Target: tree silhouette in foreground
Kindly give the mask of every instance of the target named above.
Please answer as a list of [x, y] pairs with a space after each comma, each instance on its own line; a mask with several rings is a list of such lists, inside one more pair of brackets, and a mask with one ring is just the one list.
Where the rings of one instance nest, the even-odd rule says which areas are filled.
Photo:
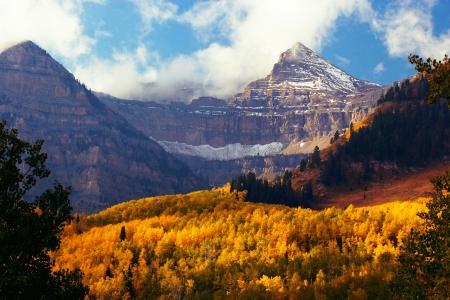
[[[432, 201], [427, 204], [428, 211], [417, 214], [424, 220], [424, 231], [411, 230], [406, 248], [399, 257], [400, 266], [397, 275], [391, 283], [391, 287], [395, 298], [400, 299], [449, 299], [450, 295], [450, 170], [445, 175], [434, 177], [430, 179], [436, 191], [436, 195]], [[450, 108], [450, 61], [446, 54], [443, 62], [429, 58], [425, 61], [416, 55], [411, 55], [407, 58], [412, 64], [416, 64], [416, 68], [428, 81], [431, 93], [425, 97], [429, 104], [437, 103], [443, 98], [447, 100], [447, 104]]]
[[444, 56], [443, 61], [438, 61], [435, 59], [429, 58], [425, 61], [417, 55], [410, 54], [408, 57], [409, 62], [416, 65], [415, 69], [421, 73], [427, 80], [430, 86], [431, 93], [425, 96], [425, 98], [429, 104], [437, 103], [441, 98], [445, 98], [447, 100], [447, 104], [450, 108], [450, 58], [446, 55]]
[[71, 212], [72, 208], [69, 201], [70, 187], [63, 187], [60, 183], [56, 182], [53, 189], [48, 189], [41, 195], [36, 197], [33, 202], [28, 202], [23, 199], [27, 192], [36, 185], [38, 179], [49, 177], [50, 172], [45, 165], [47, 154], [41, 152], [42, 140], [36, 141], [34, 145], [19, 139], [17, 129], [7, 129], [5, 120], [0, 125], [0, 293], [0, 299], [83, 299], [89, 290], [81, 282], [82, 273], [78, 270], [71, 271], [67, 270], [52, 272], [49, 252], [59, 249], [61, 235], [65, 225], [72, 220]]
[[393, 290], [397, 292], [400, 299], [449, 299], [450, 295], [450, 181], [450, 171], [447, 171], [445, 175], [435, 177], [429, 180], [433, 183], [436, 193], [436, 197], [430, 202], [426, 204], [429, 211], [417, 214], [424, 220], [424, 231], [411, 230], [408, 243], [405, 250], [399, 257], [400, 266], [397, 277], [392, 284]]

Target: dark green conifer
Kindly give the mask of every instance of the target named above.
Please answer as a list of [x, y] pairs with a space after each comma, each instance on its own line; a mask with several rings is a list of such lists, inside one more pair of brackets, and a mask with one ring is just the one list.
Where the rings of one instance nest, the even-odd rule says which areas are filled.
[[124, 241], [126, 238], [126, 233], [125, 226], [122, 226], [121, 229], [120, 234], [119, 236], [121, 241]]

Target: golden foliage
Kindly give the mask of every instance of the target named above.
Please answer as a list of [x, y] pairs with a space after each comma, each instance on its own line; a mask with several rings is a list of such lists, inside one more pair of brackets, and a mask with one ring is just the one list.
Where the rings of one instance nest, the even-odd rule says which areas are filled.
[[[420, 229], [422, 225], [416, 213], [425, 210], [426, 198], [411, 202], [397, 202], [371, 207], [356, 208], [351, 205], [345, 209], [330, 208], [320, 211], [298, 208], [242, 202], [224, 188], [188, 194], [149, 198], [117, 205], [98, 214], [83, 219], [82, 230], [77, 230], [75, 223], [67, 227], [60, 249], [54, 254], [55, 269], [79, 268], [85, 273], [84, 282], [90, 286], [90, 297], [94, 299], [118, 299], [135, 293], [138, 299], [198, 297], [206, 295], [216, 298], [238, 298], [243, 299], [263, 293], [271, 293], [276, 298], [284, 298], [313, 295], [326, 299], [341, 298], [367, 298], [382, 297], [388, 292], [387, 285], [394, 271], [397, 256], [411, 228]], [[122, 225], [126, 228], [127, 238], [122, 242], [119, 236]], [[370, 287], [376, 281], [377, 289]]]

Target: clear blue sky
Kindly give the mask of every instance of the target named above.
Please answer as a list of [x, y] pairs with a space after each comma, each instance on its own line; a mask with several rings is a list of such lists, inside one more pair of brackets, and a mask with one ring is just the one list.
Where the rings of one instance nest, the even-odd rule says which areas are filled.
[[154, 0], [15, 0], [0, 2], [0, 50], [24, 40], [32, 40], [47, 51], [90, 88], [125, 98], [133, 98], [146, 92], [145, 83], [155, 82], [161, 93], [175, 91], [183, 87], [196, 87], [204, 94], [225, 98], [240, 91], [249, 81], [267, 76], [280, 54], [297, 42], [301, 42], [354, 77], [384, 84], [415, 74], [413, 67], [406, 61], [409, 53], [442, 58], [444, 53], [450, 54], [450, 0], [405, 0], [401, 1], [369, 0], [234, 0], [206, 1], [182, 0], [176, 1]]

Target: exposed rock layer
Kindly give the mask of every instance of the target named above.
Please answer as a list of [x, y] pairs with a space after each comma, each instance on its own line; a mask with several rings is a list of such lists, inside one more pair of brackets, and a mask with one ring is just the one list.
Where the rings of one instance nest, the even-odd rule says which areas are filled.
[[209, 145], [215, 147], [223, 147], [237, 142], [245, 145], [266, 144], [277, 142], [287, 144], [330, 136], [336, 131], [349, 127], [350, 123], [360, 120], [374, 109], [383, 89], [380, 85], [353, 78], [298, 42], [292, 48], [281, 54], [270, 75], [263, 79], [250, 83], [243, 92], [230, 99], [228, 106], [221, 100], [210, 97], [204, 97], [194, 100], [188, 105], [177, 103], [165, 105], [152, 102], [128, 101], [102, 95], [100, 97], [107, 105], [120, 114], [146, 135], [160, 141], [175, 141], [192, 145]]
[[127, 121], [101, 102], [98, 98], [77, 81], [68, 71], [32, 42], [25, 42], [11, 48], [0, 54], [0, 92], [1, 96], [0, 111], [2, 119], [7, 119], [9, 126], [18, 128], [21, 137], [31, 141], [41, 139], [45, 141], [43, 151], [49, 154], [47, 165], [52, 171], [50, 179], [40, 185], [40, 190], [56, 180], [73, 187], [71, 199], [75, 210], [90, 213], [119, 202], [154, 195], [173, 193], [183, 193], [207, 187], [181, 162], [166, 152], [156, 143], [130, 125]]
[[230, 144], [239, 143], [244, 145], [267, 144], [274, 142], [279, 142], [287, 144], [304, 140], [310, 140], [332, 134], [336, 131], [349, 127], [350, 123], [360, 120], [374, 109], [376, 101], [381, 91], [369, 97], [367, 102], [347, 105], [347, 110], [318, 107], [314, 107], [307, 111], [294, 110], [286, 111], [273, 111], [263, 110], [259, 112], [244, 110], [239, 110], [229, 107], [194, 107], [190, 105], [163, 105], [152, 102], [146, 102], [123, 100], [108, 98], [102, 98], [105, 104], [117, 112], [146, 135], [158, 141], [170, 141], [195, 145], [209, 145], [215, 147], [223, 147]]

